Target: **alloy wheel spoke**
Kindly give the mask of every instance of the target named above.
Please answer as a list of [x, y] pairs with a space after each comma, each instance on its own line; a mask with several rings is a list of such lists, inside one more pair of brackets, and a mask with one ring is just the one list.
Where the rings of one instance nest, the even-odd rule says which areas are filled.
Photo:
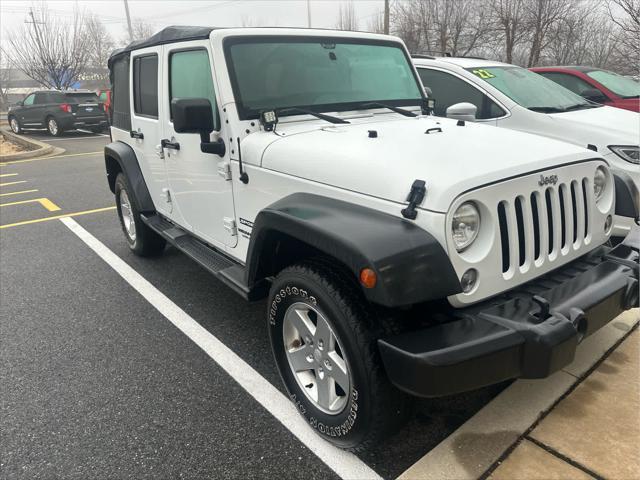
[[329, 353], [328, 357], [331, 365], [330, 375], [335, 381], [342, 389], [346, 393], [348, 393], [349, 387], [349, 379], [345, 361], [337, 354], [338, 353], [334, 351]]
[[322, 316], [318, 316], [316, 328], [314, 337], [316, 345], [322, 344], [324, 349], [329, 349], [333, 348], [333, 335], [327, 322]]
[[287, 311], [288, 320], [290, 320], [292, 325], [295, 327], [299, 334], [303, 339], [307, 337], [312, 338], [314, 337], [315, 329], [313, 323], [309, 317], [309, 309], [295, 308]]
[[320, 375], [316, 371], [316, 384], [318, 395], [318, 402], [320, 406], [328, 410], [330, 410], [335, 400], [335, 389], [333, 380], [327, 375]]

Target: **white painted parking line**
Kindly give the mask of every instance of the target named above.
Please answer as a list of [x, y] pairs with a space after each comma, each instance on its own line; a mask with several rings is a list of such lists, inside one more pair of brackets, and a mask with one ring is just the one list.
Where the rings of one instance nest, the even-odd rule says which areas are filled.
[[[77, 129], [77, 131], [85, 133], [94, 133], [87, 130], [81, 129]], [[98, 133], [94, 135], [98, 136], [109, 137], [109, 135], [108, 134], [107, 134]]]
[[245, 390], [322, 461], [337, 474], [344, 479], [382, 479], [378, 474], [353, 454], [344, 451], [337, 448], [320, 438], [297, 411], [294, 405], [278, 390], [256, 371], [161, 292], [135, 270], [71, 218], [65, 217], [60, 220], [157, 310], [205, 352]]

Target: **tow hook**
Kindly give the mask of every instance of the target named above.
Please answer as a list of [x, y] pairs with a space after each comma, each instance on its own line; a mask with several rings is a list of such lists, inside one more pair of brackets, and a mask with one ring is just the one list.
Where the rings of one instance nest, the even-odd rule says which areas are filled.
[[579, 344], [584, 338], [587, 331], [588, 323], [586, 317], [584, 313], [581, 309], [575, 307], [570, 309], [569, 314], [570, 316], [569, 321], [572, 323], [578, 334], [577, 339]]

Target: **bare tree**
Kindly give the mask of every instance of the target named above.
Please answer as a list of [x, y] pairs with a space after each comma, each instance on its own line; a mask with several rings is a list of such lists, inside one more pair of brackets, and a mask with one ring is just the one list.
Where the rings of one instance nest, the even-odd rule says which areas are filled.
[[89, 42], [89, 53], [88, 66], [94, 69], [95, 75], [102, 81], [106, 83], [108, 79], [107, 63], [109, 56], [115, 47], [113, 39], [100, 20], [95, 16], [91, 15], [86, 18], [86, 32]]
[[11, 79], [11, 71], [6, 63], [6, 59], [2, 49], [0, 47], [0, 109], [4, 110], [8, 104], [8, 95], [9, 83]]
[[610, 20], [620, 29], [619, 38], [619, 42], [616, 53], [619, 58], [617, 63], [621, 65], [621, 69], [624, 73], [635, 74], [637, 75], [640, 70], [640, 49], [638, 45], [640, 41], [640, 0], [610, 0], [607, 4], [609, 16]]
[[544, 50], [550, 41], [549, 33], [558, 22], [569, 14], [574, 6], [575, 0], [529, 0], [526, 4], [526, 10], [529, 30], [531, 35], [530, 42], [530, 47], [527, 65], [529, 67], [537, 65]]
[[64, 89], [73, 85], [84, 72], [89, 56], [88, 40], [83, 15], [76, 9], [70, 22], [51, 18], [45, 4], [40, 4], [37, 12], [31, 11], [31, 22], [22, 25], [8, 35], [5, 52], [10, 64], [32, 79], [49, 88]]
[[358, 20], [355, 13], [355, 9], [354, 5], [353, 0], [349, 0], [345, 3], [340, 3], [339, 7], [338, 18], [336, 24], [336, 28], [339, 30], [354, 31], [358, 30]]
[[492, 0], [491, 5], [491, 10], [496, 23], [495, 30], [501, 35], [504, 48], [505, 61], [508, 63], [513, 63], [514, 48], [523, 41], [526, 35], [524, 0]]
[[[134, 18], [132, 21], [132, 41], [137, 41], [146, 39], [154, 34], [154, 27], [150, 24], [139, 18]], [[127, 39], [124, 43], [128, 43], [129, 34], [128, 31], [126, 32]]]
[[367, 23], [367, 31], [369, 32], [381, 34], [385, 33], [385, 27], [384, 12], [380, 10], [370, 17]]

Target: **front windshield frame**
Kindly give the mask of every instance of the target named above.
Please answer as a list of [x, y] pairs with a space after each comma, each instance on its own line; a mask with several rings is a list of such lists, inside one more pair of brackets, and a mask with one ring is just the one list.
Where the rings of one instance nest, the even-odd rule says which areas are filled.
[[[585, 72], [585, 73], [589, 78], [599, 83], [613, 93], [621, 98], [626, 99], [637, 98], [640, 94], [640, 82], [607, 70], [595, 69]], [[628, 83], [636, 88], [637, 93], [630, 95], [626, 92], [622, 92], [615, 89], [615, 86], [612, 86], [609, 80], [610, 77], [619, 78], [623, 81]], [[603, 80], [602, 76], [598, 75], [599, 74], [605, 74], [607, 83]], [[596, 74], [595, 76], [591, 74]]]
[[[492, 65], [489, 66], [465, 68], [468, 72], [476, 78], [490, 85], [495, 89], [522, 107], [535, 111], [546, 108], [550, 109], [550, 113], [563, 113], [568, 108], [578, 106], [584, 106], [584, 108], [593, 108], [591, 107], [601, 106], [585, 99], [579, 95], [551, 80], [539, 74], [518, 66], [512, 65]], [[566, 104], [552, 104], [541, 102], [533, 102], [537, 104], [527, 104], [512, 91], [505, 91], [490, 81], [495, 76], [488, 78], [484, 78], [473, 71], [485, 71], [492, 75], [494, 71], [506, 71], [511, 70], [518, 71], [532, 78], [539, 77], [535, 79], [540, 82], [547, 90], [558, 92], [558, 94], [563, 95], [568, 99]], [[540, 96], [548, 100], [550, 95], [546, 93]]]
[[[382, 103], [396, 107], [407, 107], [412, 106], [421, 107], [425, 104], [427, 99], [424, 90], [410, 56], [406, 49], [399, 41], [357, 37], [323, 36], [277, 35], [238, 35], [226, 37], [223, 41], [223, 49], [228, 73], [240, 120], [252, 120], [259, 119], [262, 109], [258, 110], [246, 107], [243, 102], [231, 52], [231, 47], [238, 44], [255, 43], [332, 43], [355, 44], [384, 46], [397, 48], [402, 52], [417, 87], [420, 98], [395, 100], [391, 99], [371, 99], [366, 101], [334, 103], [326, 104], [285, 106], [286, 109], [304, 108], [319, 113], [377, 109], [382, 107], [361, 108], [362, 103]], [[281, 116], [292, 116], [301, 114], [292, 112]]]

